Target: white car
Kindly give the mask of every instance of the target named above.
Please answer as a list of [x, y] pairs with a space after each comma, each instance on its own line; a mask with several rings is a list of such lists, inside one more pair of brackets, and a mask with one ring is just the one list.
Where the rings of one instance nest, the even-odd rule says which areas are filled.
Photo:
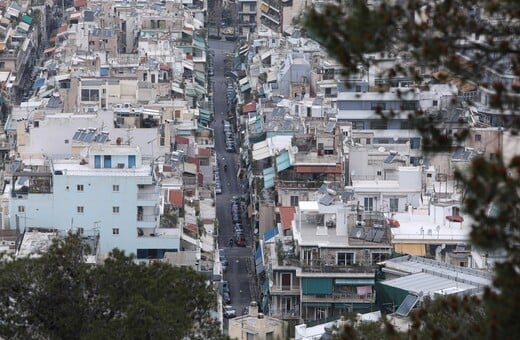
[[223, 313], [224, 317], [230, 319], [228, 318], [233, 318], [237, 316], [236, 314], [236, 310], [230, 305], [227, 305], [223, 307]]

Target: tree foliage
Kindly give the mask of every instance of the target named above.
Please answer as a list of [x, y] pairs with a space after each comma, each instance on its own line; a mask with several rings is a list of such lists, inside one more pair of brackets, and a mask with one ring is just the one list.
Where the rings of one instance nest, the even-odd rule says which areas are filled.
[[[520, 127], [519, 113], [520, 93], [520, 0], [451, 0], [431, 1], [421, 0], [383, 1], [375, 7], [368, 7], [364, 0], [339, 0], [306, 11], [302, 22], [308, 33], [322, 43], [329, 54], [340, 62], [346, 75], [359, 72], [360, 67], [371, 64], [374, 53], [392, 52], [399, 56], [398, 63], [384, 71], [387, 78], [404, 77], [422, 85], [434, 71], [441, 82], [456, 81], [473, 85], [490, 94], [489, 107], [497, 116], [495, 124], [511, 136], [517, 135]], [[463, 209], [474, 221], [471, 234], [471, 242], [480, 249], [491, 251], [501, 250], [506, 253], [505, 261], [496, 264], [494, 288], [487, 290], [481, 300], [451, 298], [425, 304], [415, 317], [415, 327], [410, 334], [415, 338], [511, 338], [520, 335], [520, 325], [515, 314], [520, 308], [520, 196], [520, 155], [499, 155], [493, 159], [475, 158], [467, 170], [455, 172], [455, 177], [464, 187]], [[467, 121], [460, 120], [466, 127], [453, 137], [434, 112], [418, 110], [409, 115], [409, 126], [416, 128], [422, 135], [422, 145], [425, 152], [429, 153], [450, 151], [464, 143], [471, 128]], [[379, 114], [387, 120], [397, 113], [378, 110]], [[484, 311], [474, 319], [470, 317], [472, 307]], [[460, 107], [473, 103], [461, 101], [452, 104]], [[427, 76], [421, 70], [422, 66], [431, 71]], [[496, 77], [484, 76], [490, 69]], [[386, 88], [380, 87], [378, 91], [385, 92]]]
[[145, 265], [136, 264], [133, 258], [116, 249], [109, 256], [103, 265], [95, 266], [84, 262], [85, 246], [78, 236], [72, 235], [53, 244], [47, 253], [38, 258], [22, 258], [14, 259], [4, 256], [0, 264], [0, 337], [13, 339], [179, 339], [188, 336], [192, 338], [222, 338], [218, 328], [207, 323], [210, 310], [215, 308], [216, 300], [215, 293], [203, 275], [187, 268], [173, 267], [164, 263]]

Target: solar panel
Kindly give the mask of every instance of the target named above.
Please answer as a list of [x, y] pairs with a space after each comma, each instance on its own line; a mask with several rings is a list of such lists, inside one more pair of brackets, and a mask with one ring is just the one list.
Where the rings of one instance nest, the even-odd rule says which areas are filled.
[[374, 238], [376, 234], [376, 230], [372, 229], [370, 229], [366, 235], [365, 240], [368, 241], [372, 241]]
[[88, 132], [85, 138], [85, 142], [90, 142], [94, 139], [95, 133], [95, 131], [92, 131], [92, 130]]
[[74, 140], [78, 140], [79, 137], [81, 132], [80, 131], [76, 131], [72, 139]]
[[377, 230], [374, 237], [373, 242], [374, 242], [380, 243], [381, 242], [383, 237], [384, 237], [385, 231], [383, 230]]
[[365, 231], [364, 228], [360, 227], [356, 227], [352, 229], [349, 236], [352, 238], [361, 239], [363, 239], [365, 235]]
[[319, 203], [323, 205], [328, 206], [333, 202], [334, 198], [333, 196], [326, 194], [328, 195], [323, 196], [319, 201]]
[[413, 295], [408, 294], [400, 305], [395, 313], [396, 314], [400, 316], [406, 317], [417, 303], [420, 297]]

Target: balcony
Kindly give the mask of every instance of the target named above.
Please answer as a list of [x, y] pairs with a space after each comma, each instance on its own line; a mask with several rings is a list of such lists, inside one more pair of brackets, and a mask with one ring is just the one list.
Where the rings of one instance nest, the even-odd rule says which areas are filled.
[[279, 295], [277, 294], [284, 295], [299, 295], [300, 293], [300, 286], [298, 285], [278, 285], [274, 284], [270, 289], [270, 293], [273, 295]]
[[319, 302], [328, 303], [334, 302], [337, 303], [375, 303], [375, 293], [363, 295], [359, 295], [354, 293], [333, 293], [328, 295], [302, 295], [302, 302], [305, 303], [321, 303]]
[[300, 315], [298, 307], [294, 309], [288, 310], [282, 309], [284, 310], [275, 309], [271, 309], [270, 314], [271, 317], [273, 317], [284, 320], [298, 320], [300, 319]]
[[138, 192], [137, 195], [137, 200], [140, 204], [145, 205], [155, 205], [159, 200], [159, 192], [152, 192], [148, 193], [144, 192]]
[[314, 264], [303, 264], [301, 268], [303, 273], [358, 273], [363, 274], [375, 273], [375, 267], [369, 266], [365, 266], [354, 264], [346, 266], [344, 265], [328, 265], [316, 263]]

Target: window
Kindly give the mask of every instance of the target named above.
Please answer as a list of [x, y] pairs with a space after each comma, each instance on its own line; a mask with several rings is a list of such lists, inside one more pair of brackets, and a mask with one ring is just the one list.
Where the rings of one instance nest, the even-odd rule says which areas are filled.
[[255, 334], [251, 333], [248, 333], [247, 331], [246, 336], [246, 340], [255, 340]]
[[432, 105], [432, 106], [437, 107], [438, 105], [438, 101], [437, 100], [433, 100]]
[[291, 196], [290, 199], [290, 205], [293, 206], [297, 206], [299, 201], [299, 197], [297, 196]]
[[112, 228], [112, 234], [115, 235], [119, 235], [119, 228]]
[[371, 103], [371, 110], [379, 111], [384, 110], [385, 110], [386, 106], [386, 104], [384, 103]]
[[401, 104], [401, 109], [404, 110], [415, 110], [417, 106], [416, 102], [414, 101], [403, 101]]
[[83, 235], [84, 233], [84, 228], [81, 227], [77, 229], [77, 231], [79, 235]]
[[389, 258], [389, 254], [387, 253], [371, 253], [371, 258], [372, 264], [376, 264], [376, 263], [384, 261], [388, 259]]
[[382, 176], [382, 171], [378, 170], [377, 172], [377, 176]]
[[119, 192], [119, 185], [113, 185], [113, 189], [112, 187], [113, 192]]
[[81, 100], [84, 101], [98, 101], [99, 99], [99, 90], [97, 89], [82, 89], [81, 92]]
[[481, 135], [480, 134], [476, 134], [475, 136], [475, 140], [476, 142], [480, 142], [481, 140]]
[[398, 212], [399, 207], [398, 209], [399, 204], [398, 201], [399, 201], [398, 198], [390, 198], [389, 203], [389, 208], [390, 212]]
[[77, 206], [77, 213], [84, 213], [84, 207], [82, 206]]
[[69, 144], [69, 139], [65, 139], [64, 142], [65, 144]]
[[25, 213], [25, 206], [21, 205], [19, 206], [18, 207], [18, 213]]
[[371, 144], [371, 139], [370, 138], [366, 138], [366, 143], [367, 145]]
[[323, 308], [316, 308], [315, 312], [315, 316], [316, 320], [325, 319], [326, 317], [326, 310]]
[[78, 184], [77, 187], [77, 191], [81, 191], [80, 192], [84, 191], [84, 185], [80, 184]]
[[373, 201], [375, 200], [371, 197], [365, 197], [364, 200], [364, 210], [367, 211], [373, 211], [374, 207]]
[[460, 216], [460, 208], [455, 206], [456, 207], [452, 207], [452, 215], [455, 216]]
[[361, 86], [360, 85], [356, 85], [355, 88], [355, 92], [361, 92]]
[[274, 338], [274, 333], [272, 330], [271, 332], [267, 332], [266, 335], [265, 339], [268, 340], [273, 340]]
[[112, 210], [114, 214], [118, 214], [120, 209], [119, 210], [119, 206], [114, 206], [113, 205]]
[[341, 252], [337, 253], [337, 265], [342, 266], [351, 265], [355, 263], [355, 254], [353, 253], [352, 253]]

